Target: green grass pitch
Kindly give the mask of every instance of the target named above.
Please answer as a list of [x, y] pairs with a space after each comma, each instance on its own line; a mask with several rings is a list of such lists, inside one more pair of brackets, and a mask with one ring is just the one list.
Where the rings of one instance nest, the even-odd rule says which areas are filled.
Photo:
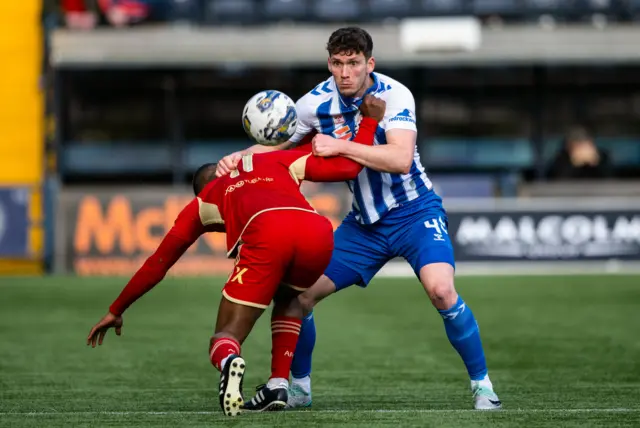
[[[217, 372], [208, 364], [207, 349], [220, 297], [221, 279], [167, 279], [125, 313], [122, 338], [110, 333], [101, 348], [91, 349], [84, 344], [89, 328], [103, 315], [125, 281], [117, 278], [0, 278], [0, 427], [105, 426], [116, 427], [265, 426], [292, 427], [325, 426], [449, 426], [454, 427], [501, 426], [640, 426], [640, 276], [562, 276], [558, 277], [462, 277], [457, 279], [458, 289], [478, 318], [492, 380], [505, 406], [502, 412], [485, 413], [473, 411], [465, 369], [446, 339], [441, 320], [415, 279], [377, 279], [365, 290], [354, 287], [324, 301], [315, 310], [318, 333], [313, 373], [314, 409], [224, 418], [217, 405]], [[247, 362], [245, 394], [251, 396], [254, 386], [265, 381], [269, 373], [270, 341], [268, 317], [264, 315], [242, 350]]]

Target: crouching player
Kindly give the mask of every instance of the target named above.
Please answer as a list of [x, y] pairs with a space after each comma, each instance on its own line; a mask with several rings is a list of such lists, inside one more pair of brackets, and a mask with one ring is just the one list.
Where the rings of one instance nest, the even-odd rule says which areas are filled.
[[[308, 150], [282, 151], [244, 156], [234, 173], [216, 179], [216, 164], [204, 164], [194, 175], [193, 186], [196, 197], [182, 211], [154, 254], [150, 256], [132, 278], [109, 308], [109, 312], [90, 331], [86, 344], [101, 345], [108, 329], [113, 327], [120, 336], [123, 323], [122, 315], [129, 306], [163, 279], [167, 272], [189, 247], [205, 232], [226, 232], [228, 256], [237, 258], [233, 270], [223, 289], [214, 335], [210, 340], [209, 353], [211, 362], [220, 372], [219, 397], [221, 409], [228, 416], [237, 415], [242, 409], [248, 411], [280, 410], [285, 407], [288, 397], [288, 376], [303, 317], [303, 311], [296, 296], [315, 283], [328, 266], [333, 251], [333, 230], [329, 221], [314, 211], [299, 190], [302, 180], [322, 182], [356, 179], [363, 166], [344, 157], [323, 158], [312, 155]], [[272, 339], [271, 378], [246, 405], [241, 391], [245, 362], [241, 356], [241, 346], [257, 320], [273, 299], [274, 305], [271, 321]], [[355, 141], [372, 146], [377, 125], [384, 115], [385, 102], [368, 95], [361, 106], [363, 117]]]

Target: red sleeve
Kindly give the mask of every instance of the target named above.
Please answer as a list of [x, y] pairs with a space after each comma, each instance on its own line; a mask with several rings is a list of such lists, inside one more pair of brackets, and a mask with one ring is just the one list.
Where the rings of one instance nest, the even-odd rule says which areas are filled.
[[204, 232], [204, 228], [200, 220], [198, 199], [193, 199], [181, 212], [177, 218], [174, 225], [161, 242], [154, 254], [150, 256], [139, 270], [133, 276], [109, 309], [112, 314], [121, 315], [128, 307], [162, 280], [168, 271], [182, 255], [196, 240]]
[[[355, 179], [363, 168], [361, 164], [342, 156], [339, 156], [327, 158], [315, 156], [309, 156], [305, 168], [304, 179], [309, 181], [322, 182], [345, 181]], [[354, 138], [353, 142], [371, 146], [374, 142], [375, 132], [379, 123], [373, 119], [368, 117], [363, 117], [358, 132]]]

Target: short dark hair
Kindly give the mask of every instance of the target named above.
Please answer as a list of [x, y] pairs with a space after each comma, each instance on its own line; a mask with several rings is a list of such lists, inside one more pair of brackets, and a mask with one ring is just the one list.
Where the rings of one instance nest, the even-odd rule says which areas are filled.
[[348, 55], [353, 54], [363, 53], [368, 60], [372, 55], [373, 47], [373, 42], [371, 37], [368, 32], [361, 28], [357, 27], [344, 27], [333, 32], [330, 36], [326, 47], [329, 55], [344, 53]]
[[192, 182], [194, 194], [197, 196], [204, 188], [208, 183], [215, 179], [215, 174], [217, 163], [206, 163], [198, 168], [194, 174]]

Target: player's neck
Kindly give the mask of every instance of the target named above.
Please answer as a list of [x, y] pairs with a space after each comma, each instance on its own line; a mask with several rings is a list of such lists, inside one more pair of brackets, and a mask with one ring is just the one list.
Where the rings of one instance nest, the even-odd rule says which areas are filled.
[[369, 74], [366, 79], [364, 84], [360, 90], [352, 97], [354, 98], [362, 98], [366, 92], [374, 83], [374, 81], [370, 74]]

